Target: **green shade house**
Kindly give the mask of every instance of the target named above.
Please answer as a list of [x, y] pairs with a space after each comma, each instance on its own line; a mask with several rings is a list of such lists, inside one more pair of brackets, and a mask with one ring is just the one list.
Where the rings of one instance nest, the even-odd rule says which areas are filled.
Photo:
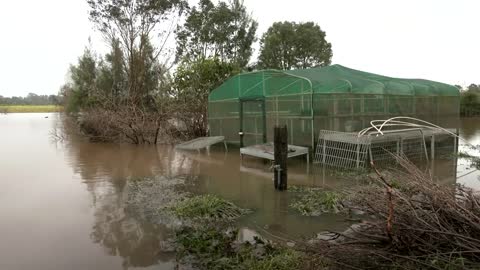
[[273, 126], [287, 124], [289, 132], [289, 144], [314, 147], [315, 139], [320, 130], [351, 132], [358, 131], [368, 126], [371, 120], [386, 119], [397, 116], [409, 116], [429, 121], [447, 128], [455, 128], [459, 118], [459, 90], [454, 86], [427, 80], [393, 78], [352, 69], [340, 65], [288, 71], [263, 70], [235, 75], [209, 94], [208, 119], [210, 136], [225, 136], [228, 143], [235, 143], [245, 146], [262, 143], [273, 140]]

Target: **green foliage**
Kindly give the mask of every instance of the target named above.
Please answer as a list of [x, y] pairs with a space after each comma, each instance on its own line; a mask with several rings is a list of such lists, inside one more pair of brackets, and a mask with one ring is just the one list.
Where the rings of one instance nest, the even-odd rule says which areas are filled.
[[[160, 82], [164, 79], [169, 60], [168, 49], [164, 46], [174, 29], [165, 30], [164, 23], [173, 23], [184, 10], [187, 3], [183, 0], [164, 0], [160, 1], [142, 0], [135, 1], [131, 0], [120, 1], [114, 0], [87, 0], [90, 7], [90, 19], [101, 33], [111, 42], [112, 51], [106, 58], [106, 62], [100, 69], [101, 79], [100, 83], [101, 92], [118, 96], [121, 94], [135, 103], [143, 105], [159, 87]], [[152, 45], [159, 44], [159, 46]]]
[[255, 40], [255, 35], [258, 25], [256, 21], [252, 20], [241, 0], [232, 0], [227, 3], [222, 1], [215, 4], [208, 0], [201, 0], [197, 7], [193, 7], [190, 11], [183, 26], [179, 27], [177, 37], [177, 60], [182, 62], [187, 61], [196, 61], [207, 58], [216, 58], [223, 62], [231, 63], [243, 68], [247, 65], [252, 54], [252, 45]]
[[112, 98], [119, 97], [125, 95], [126, 85], [126, 76], [124, 66], [124, 61], [125, 61], [123, 53], [120, 47], [120, 43], [117, 39], [111, 40], [111, 51], [105, 55], [105, 59], [101, 59], [99, 64], [97, 84], [100, 91], [106, 96]]
[[261, 42], [261, 46], [258, 67], [265, 69], [270, 68], [283, 70], [298, 69], [302, 69], [321, 66], [326, 66], [331, 63], [332, 53], [331, 44], [325, 40], [325, 33], [318, 25], [312, 22], [303, 23], [287, 22], [277, 22], [272, 25], [262, 37]]
[[[450, 260], [446, 261], [443, 258], [432, 256], [428, 258], [426, 264], [431, 266], [433, 268], [447, 270], [454, 270], [469, 269], [468, 264], [472, 264], [468, 260], [462, 257], [461, 255], [459, 256], [453, 252], [451, 257]], [[475, 268], [478, 269], [480, 268]]]
[[294, 202], [290, 204], [290, 208], [291, 207], [299, 212], [303, 215], [308, 216], [318, 216], [324, 213], [337, 213], [344, 210], [344, 207], [342, 203], [343, 196], [337, 192], [331, 191], [327, 191], [317, 188], [301, 188], [297, 187], [295, 188], [290, 188], [290, 192], [298, 192], [299, 194], [298, 198]]
[[208, 0], [201, 0], [196, 7], [191, 9], [183, 26], [179, 27], [177, 35], [177, 59], [180, 63], [174, 76], [172, 88], [169, 95], [174, 101], [170, 103], [171, 111], [180, 112], [177, 116], [185, 127], [187, 137], [207, 136], [207, 114], [208, 98], [210, 91], [222, 84], [225, 80], [234, 75], [247, 65], [252, 53], [251, 46], [255, 39], [255, 34], [258, 24], [250, 18], [242, 1], [234, 0], [228, 3], [221, 1], [215, 4]]
[[189, 228], [184, 228], [176, 232], [177, 253], [180, 259], [186, 260], [189, 257], [193, 258], [192, 265], [200, 269], [220, 269], [259, 270], [281, 270], [300, 269], [302, 265], [302, 254], [291, 249], [278, 247], [273, 245], [258, 238], [256, 238], [254, 243], [246, 242], [241, 244], [237, 240], [237, 231], [233, 230], [226, 233], [212, 227], [207, 227], [199, 229]]
[[464, 116], [469, 116], [480, 115], [480, 86], [475, 84], [471, 84], [466, 90], [461, 92], [460, 106], [461, 110], [461, 115]]
[[219, 221], [232, 221], [249, 212], [247, 210], [243, 209], [230, 202], [216, 196], [208, 194], [208, 195], [195, 196], [184, 200], [173, 207], [173, 210], [176, 215], [181, 218], [185, 218], [193, 220], [201, 220], [206, 221], [210, 220]]
[[[113, 104], [119, 104], [129, 98], [145, 106], [149, 97], [155, 96], [161, 91], [166, 91], [160, 87], [162, 83], [165, 79], [166, 71], [158, 62], [154, 56], [154, 49], [148, 40], [144, 41], [142, 53], [136, 52], [132, 55], [135, 67], [137, 72], [134, 78], [130, 78], [125, 69], [126, 61], [118, 40], [114, 39], [111, 44], [111, 52], [105, 55], [105, 57], [98, 59], [90, 49], [86, 49], [83, 55], [78, 59], [78, 63], [70, 68], [71, 83], [62, 87], [61, 93], [65, 98], [65, 105], [67, 112], [76, 112], [94, 107], [101, 106], [106, 107]], [[135, 81], [138, 88], [134, 93], [130, 92], [130, 79]]]
[[78, 112], [80, 109], [85, 108], [92, 103], [92, 97], [96, 90], [97, 64], [96, 57], [90, 49], [86, 48], [83, 55], [78, 60], [78, 64], [70, 66], [70, 75], [72, 82], [68, 90], [65, 90], [66, 100], [67, 101], [66, 108], [67, 112]]
[[173, 87], [170, 94], [174, 98], [176, 107], [173, 109], [178, 112], [183, 112], [177, 116], [185, 123], [189, 135], [196, 137], [201, 136], [205, 136], [207, 131], [207, 114], [208, 96], [210, 92], [221, 84], [229, 77], [239, 72], [239, 70], [235, 65], [226, 63], [216, 59], [204, 59], [194, 62], [184, 62], [178, 67], [174, 77]]
[[150, 33], [153, 29], [144, 28], [150, 26], [154, 26], [167, 20], [169, 15], [173, 13], [179, 13], [186, 7], [186, 2], [179, 0], [164, 0], [160, 1], [142, 0], [125, 0], [121, 1], [115, 0], [86, 0], [90, 7], [90, 20], [95, 23], [99, 30], [107, 35], [117, 30], [121, 36], [135, 33], [124, 33], [125, 30], [130, 30], [137, 33], [144, 34]]

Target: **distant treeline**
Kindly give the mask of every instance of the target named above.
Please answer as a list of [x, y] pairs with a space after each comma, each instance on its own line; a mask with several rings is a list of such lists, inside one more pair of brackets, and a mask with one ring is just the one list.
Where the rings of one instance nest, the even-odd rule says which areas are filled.
[[38, 95], [33, 93], [29, 93], [27, 96], [23, 97], [14, 96], [12, 97], [4, 97], [0, 95], [0, 105], [58, 105], [62, 103], [61, 99], [62, 98], [57, 95]]
[[468, 88], [463, 88], [459, 86], [457, 86], [461, 91], [461, 102], [460, 106], [461, 116], [479, 116], [480, 114], [480, 85], [472, 84], [467, 87]]

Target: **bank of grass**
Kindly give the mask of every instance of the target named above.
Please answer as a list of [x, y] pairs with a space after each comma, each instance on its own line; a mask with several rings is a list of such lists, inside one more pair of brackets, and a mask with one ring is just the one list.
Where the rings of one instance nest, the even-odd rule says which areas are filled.
[[196, 269], [209, 269], [270, 270], [279, 270], [302, 269], [305, 261], [304, 254], [291, 248], [281, 246], [257, 237], [252, 241], [243, 242], [238, 239], [238, 230], [233, 222], [242, 216], [251, 212], [247, 209], [240, 208], [233, 203], [215, 195], [207, 194], [187, 198], [176, 203], [172, 209], [173, 214], [185, 221], [191, 221], [183, 224], [190, 224], [177, 229], [175, 235], [175, 241], [178, 260], [183, 263], [192, 266]]
[[204, 195], [201, 195], [188, 198], [180, 202], [172, 208], [174, 212], [178, 217], [185, 219], [189, 219], [197, 221], [232, 221], [245, 214], [249, 213], [249, 209], [243, 209], [224, 199], [211, 194]]
[[213, 269], [264, 270], [280, 270], [305, 269], [305, 256], [302, 252], [296, 251], [291, 248], [279, 246], [256, 237], [253, 242], [241, 242], [237, 240], [238, 231], [236, 229], [225, 231], [210, 225], [199, 228], [183, 228], [176, 232], [177, 255], [182, 262], [190, 264], [195, 268], [209, 270]]
[[45, 113], [58, 112], [63, 111], [63, 107], [62, 106], [50, 105], [0, 105], [0, 113]]
[[320, 188], [311, 188], [292, 186], [289, 190], [290, 192], [297, 193], [297, 195], [293, 202], [289, 206], [294, 209], [304, 216], [319, 216], [324, 213], [338, 213], [346, 210], [342, 202], [344, 195], [338, 192], [325, 190]]

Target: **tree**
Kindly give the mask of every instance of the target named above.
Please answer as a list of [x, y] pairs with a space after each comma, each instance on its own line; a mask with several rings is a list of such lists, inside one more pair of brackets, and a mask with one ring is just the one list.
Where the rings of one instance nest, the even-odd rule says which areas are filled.
[[[126, 77], [126, 82], [125, 91], [128, 97], [137, 103], [141, 101], [150, 90], [146, 84], [149, 81], [147, 77], [150, 71], [149, 68], [163, 56], [163, 63], [160, 65], [167, 65], [168, 59], [168, 50], [165, 45], [169, 37], [172, 33], [178, 18], [185, 8], [187, 3], [183, 0], [87, 0], [90, 7], [90, 19], [107, 39], [111, 41], [116, 41], [114, 49], [121, 50], [121, 58], [118, 52], [116, 60], [122, 59], [124, 62], [123, 66]], [[157, 43], [151, 41], [155, 39]]]
[[111, 52], [105, 55], [105, 58], [100, 60], [99, 67], [98, 81], [97, 84], [99, 89], [103, 92], [105, 96], [113, 100], [122, 97], [126, 95], [125, 91], [126, 81], [124, 61], [124, 56], [122, 51], [120, 47], [120, 43], [117, 39], [111, 40]]
[[467, 88], [466, 90], [461, 92], [460, 105], [461, 116], [469, 116], [480, 115], [480, 86], [475, 84], [470, 84]]
[[70, 66], [70, 76], [72, 81], [71, 90], [71, 96], [72, 97], [68, 98], [70, 104], [67, 105], [67, 111], [77, 111], [82, 108], [84, 108], [93, 103], [93, 97], [96, 91], [97, 65], [96, 57], [89, 48], [86, 48], [83, 55], [78, 59], [78, 64]]
[[194, 62], [183, 62], [177, 69], [174, 79], [174, 86], [172, 90], [171, 96], [175, 97], [176, 110], [180, 112], [177, 117], [184, 122], [190, 135], [196, 137], [201, 136], [205, 136], [207, 131], [207, 116], [208, 96], [211, 91], [223, 83], [229, 77], [239, 72], [236, 65], [225, 63], [217, 59], [212, 58], [208, 59], [201, 59]]
[[285, 22], [275, 22], [261, 38], [261, 46], [259, 58], [258, 67], [264, 69], [269, 68], [285, 70], [296, 69], [302, 69], [321, 66], [326, 66], [331, 63], [332, 53], [331, 44], [325, 40], [326, 35], [317, 24], [310, 22], [305, 23]]
[[221, 1], [216, 5], [209, 0], [200, 0], [198, 7], [193, 7], [190, 11], [183, 26], [179, 27], [177, 37], [177, 61], [198, 61], [202, 59], [214, 58], [226, 63], [232, 63], [238, 66], [243, 69], [248, 63], [252, 54], [252, 43], [256, 40], [255, 36], [258, 25], [247, 12], [242, 0], [233, 0], [228, 3]]
[[467, 91], [470, 91], [471, 92], [480, 94], [480, 85], [472, 84], [470, 84], [467, 89]]

